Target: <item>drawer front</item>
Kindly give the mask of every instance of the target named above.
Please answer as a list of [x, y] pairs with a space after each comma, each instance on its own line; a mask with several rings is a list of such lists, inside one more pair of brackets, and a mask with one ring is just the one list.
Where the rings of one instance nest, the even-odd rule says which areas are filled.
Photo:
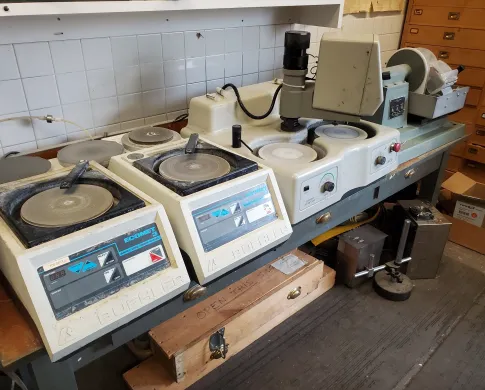
[[470, 88], [466, 99], [465, 104], [471, 106], [478, 106], [480, 103], [480, 98], [482, 93], [482, 89]]
[[414, 0], [414, 5], [427, 6], [441, 6], [462, 7], [485, 8], [485, 2], [482, 0]]
[[419, 6], [414, 6], [412, 7], [409, 19], [409, 24], [414, 24], [434, 26], [438, 26], [455, 27], [477, 29], [485, 29], [485, 8], [444, 7]]
[[468, 143], [465, 153], [465, 158], [469, 160], [475, 161], [481, 163], [485, 163], [485, 147], [478, 145]]
[[422, 47], [427, 48], [433, 52], [438, 59], [451, 64], [457, 64], [467, 66], [480, 68], [485, 67], [485, 51], [481, 51], [468, 49], [454, 48], [443, 46], [435, 46], [423, 44], [414, 44], [406, 42], [405, 47]]
[[471, 143], [480, 145], [485, 146], [485, 128], [483, 128], [477, 127], [472, 134], [468, 137], [468, 141]]
[[453, 114], [449, 116], [450, 120], [461, 123], [470, 124], [474, 124], [475, 122], [475, 118], [477, 114], [477, 109], [472, 107], [468, 107], [466, 106], [456, 113]]
[[463, 142], [458, 143], [455, 147], [450, 150], [450, 154], [453, 156], [459, 157], [463, 157], [466, 148], [467, 142], [465, 141], [461, 141]]
[[476, 119], [476, 124], [480, 126], [485, 126], [485, 106], [484, 108], [483, 106], [478, 109], [478, 113]]
[[[485, 69], [481, 69], [477, 68], [468, 67], [458, 75], [458, 84], [460, 85], [474, 87], [482, 88], [485, 83]], [[459, 66], [454, 64], [448, 64], [454, 69]], [[484, 104], [485, 106], [485, 103], [481, 103]]]
[[419, 25], [406, 25], [403, 35], [406, 42], [417, 44], [439, 45], [449, 47], [467, 48], [470, 49], [485, 50], [485, 30], [462, 29], [454, 27], [421, 26]]
[[464, 168], [466, 164], [466, 160], [463, 158], [455, 156], [450, 156], [448, 160], [448, 163], [446, 169], [455, 172], [459, 171], [463, 168]]

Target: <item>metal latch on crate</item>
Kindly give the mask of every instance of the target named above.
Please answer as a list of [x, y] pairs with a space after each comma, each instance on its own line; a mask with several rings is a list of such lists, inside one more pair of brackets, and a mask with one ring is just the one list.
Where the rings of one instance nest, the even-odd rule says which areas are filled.
[[209, 342], [209, 348], [211, 352], [210, 359], [218, 359], [222, 358], [225, 359], [228, 351], [229, 344], [226, 343], [224, 336], [225, 328], [221, 328], [210, 337]]

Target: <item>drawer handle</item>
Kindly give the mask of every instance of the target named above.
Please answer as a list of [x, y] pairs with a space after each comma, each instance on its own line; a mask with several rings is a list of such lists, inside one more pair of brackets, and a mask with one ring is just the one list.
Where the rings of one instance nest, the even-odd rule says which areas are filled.
[[483, 130], [476, 130], [476, 135], [479, 136], [485, 136], [485, 131]]
[[423, 10], [421, 9], [415, 9], [414, 12], [415, 15], [421, 15], [423, 14]]
[[295, 299], [301, 295], [301, 286], [291, 289], [287, 296], [288, 301], [289, 300], [291, 299]]
[[445, 32], [443, 36], [443, 39], [446, 40], [454, 40], [455, 36], [455, 33], [453, 32]]
[[459, 20], [460, 18], [460, 12], [449, 12], [448, 17], [449, 20]]
[[447, 51], [440, 51], [438, 57], [438, 58], [443, 59], [448, 59], [449, 57], [449, 52]]
[[478, 154], [478, 149], [473, 148], [469, 148], [468, 151], [470, 154]]
[[419, 29], [417, 28], [411, 28], [410, 31], [411, 34], [417, 34], [419, 33]]

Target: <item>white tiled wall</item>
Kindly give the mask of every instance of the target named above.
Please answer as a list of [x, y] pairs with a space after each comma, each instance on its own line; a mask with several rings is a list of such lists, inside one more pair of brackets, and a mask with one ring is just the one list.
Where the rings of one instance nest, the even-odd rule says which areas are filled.
[[[284, 33], [292, 27], [290, 23], [230, 28], [215, 28], [201, 30], [75, 39], [0, 45], [0, 119], [19, 116], [43, 116], [49, 114], [76, 122], [96, 134], [101, 134], [172, 119], [185, 112], [192, 97], [213, 91], [227, 82], [240, 86], [270, 80], [281, 75]], [[49, 124], [25, 119], [0, 123], [0, 153], [29, 150], [84, 138], [85, 134], [74, 125], [61, 123]], [[392, 13], [384, 15], [345, 15], [343, 23], [343, 31], [380, 33], [383, 63], [398, 46], [403, 17], [399, 14]], [[318, 55], [318, 41], [325, 32], [331, 29], [293, 24], [293, 28], [306, 29], [312, 33], [311, 54]]]

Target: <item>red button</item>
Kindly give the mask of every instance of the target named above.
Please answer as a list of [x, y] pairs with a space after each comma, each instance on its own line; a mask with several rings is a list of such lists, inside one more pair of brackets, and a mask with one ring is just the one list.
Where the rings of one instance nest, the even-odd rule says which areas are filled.
[[397, 152], [396, 153], [400, 151], [401, 147], [401, 143], [394, 143], [392, 144], [391, 145], [391, 151]]

